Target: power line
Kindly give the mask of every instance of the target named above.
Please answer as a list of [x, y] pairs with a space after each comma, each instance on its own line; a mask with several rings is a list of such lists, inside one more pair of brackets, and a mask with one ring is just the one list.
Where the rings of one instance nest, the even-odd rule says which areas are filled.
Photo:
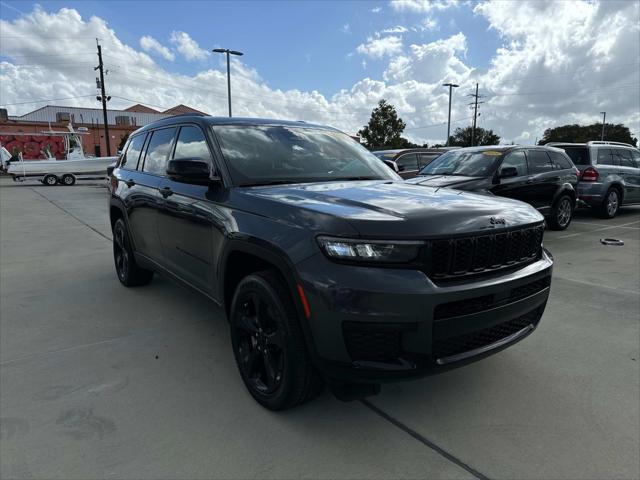
[[4, 106], [12, 106], [32, 104], [45, 103], [59, 101], [69, 100], [82, 98], [93, 97], [94, 93], [89, 95], [86, 95], [70, 97], [50, 99], [44, 99], [32, 101], [12, 103], [4, 103], [0, 104]]

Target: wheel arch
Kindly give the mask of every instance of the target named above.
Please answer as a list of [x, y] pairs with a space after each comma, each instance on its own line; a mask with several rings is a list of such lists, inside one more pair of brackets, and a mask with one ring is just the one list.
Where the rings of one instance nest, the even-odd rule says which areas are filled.
[[249, 239], [233, 239], [228, 241], [220, 257], [218, 272], [218, 297], [228, 318], [235, 288], [245, 276], [254, 272], [266, 269], [274, 270], [285, 286], [290, 296], [299, 319], [309, 354], [314, 362], [317, 357], [310, 327], [306, 319], [303, 305], [298, 292], [299, 279], [292, 263], [285, 253], [277, 247], [262, 240], [253, 238]]

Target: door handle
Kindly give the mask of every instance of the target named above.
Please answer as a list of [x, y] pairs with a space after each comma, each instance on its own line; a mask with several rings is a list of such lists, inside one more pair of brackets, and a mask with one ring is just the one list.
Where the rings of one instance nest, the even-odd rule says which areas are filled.
[[167, 186], [159, 190], [161, 194], [165, 199], [170, 196], [174, 193], [171, 188]]
[[124, 182], [128, 187], [132, 187], [136, 185], [136, 183], [133, 179], [129, 179]]

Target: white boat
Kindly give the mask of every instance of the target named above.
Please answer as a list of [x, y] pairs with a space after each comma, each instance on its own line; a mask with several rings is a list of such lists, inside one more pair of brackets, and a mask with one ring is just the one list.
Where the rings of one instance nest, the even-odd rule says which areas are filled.
[[[76, 131], [70, 123], [67, 131], [42, 131], [39, 135], [60, 136], [64, 138], [65, 158], [59, 161], [47, 151], [42, 151], [46, 158], [42, 160], [24, 160], [21, 154], [13, 156], [3, 145], [1, 149], [2, 165], [5, 171], [13, 177], [14, 181], [23, 181], [27, 179], [36, 179], [47, 185], [61, 184], [66, 185], [73, 185], [77, 179], [90, 179], [105, 178], [107, 174], [107, 167], [117, 161], [118, 156], [102, 157], [93, 157], [85, 155], [82, 146], [81, 136], [89, 133], [81, 130]], [[20, 132], [10, 134], [14, 136], [27, 135], [35, 135], [31, 133], [24, 133]]]

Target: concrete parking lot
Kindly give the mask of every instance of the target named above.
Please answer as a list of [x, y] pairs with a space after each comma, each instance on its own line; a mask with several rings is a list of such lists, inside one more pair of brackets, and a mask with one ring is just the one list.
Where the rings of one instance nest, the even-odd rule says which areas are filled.
[[[384, 386], [381, 394], [364, 402], [341, 403], [329, 393], [292, 411], [273, 413], [262, 408], [246, 393], [232, 357], [227, 324], [220, 310], [202, 297], [157, 276], [149, 287], [128, 290], [118, 283], [113, 268], [105, 189], [100, 186], [51, 187], [12, 184], [3, 178], [0, 183], [0, 476], [4, 478], [425, 478], [638, 478], [640, 442], [640, 207], [624, 208], [614, 221], [593, 218], [588, 212], [580, 212], [566, 232], [545, 232], [545, 243], [556, 259], [551, 298], [538, 331], [508, 350], [467, 367], [418, 381]], [[623, 239], [624, 247], [600, 245], [603, 236]]]

